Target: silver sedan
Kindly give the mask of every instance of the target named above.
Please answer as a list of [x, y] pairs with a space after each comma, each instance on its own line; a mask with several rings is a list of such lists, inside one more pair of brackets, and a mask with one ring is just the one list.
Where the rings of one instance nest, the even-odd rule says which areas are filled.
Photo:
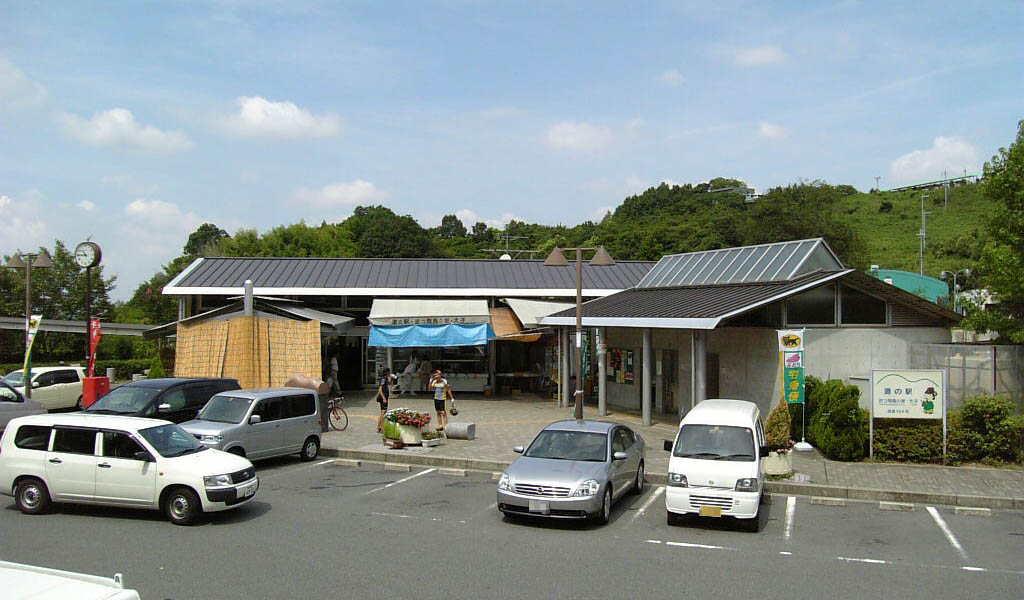
[[616, 423], [592, 421], [559, 421], [546, 426], [526, 449], [518, 445], [514, 450], [524, 455], [509, 466], [500, 477], [497, 493], [498, 510], [507, 515], [524, 515], [576, 519], [589, 518], [600, 524], [608, 523], [612, 503], [630, 490], [638, 495], [643, 490], [645, 449], [644, 440], [627, 426]]
[[34, 414], [45, 413], [46, 411], [39, 402], [27, 399], [16, 389], [4, 382], [0, 380], [0, 430], [4, 429], [9, 421], [14, 418]]

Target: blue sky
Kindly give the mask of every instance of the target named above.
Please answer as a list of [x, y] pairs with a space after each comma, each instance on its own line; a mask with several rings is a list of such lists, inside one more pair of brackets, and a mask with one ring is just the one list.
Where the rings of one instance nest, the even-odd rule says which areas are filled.
[[741, 178], [760, 190], [807, 179], [872, 188], [878, 175], [884, 188], [978, 169], [1001, 147], [1011, 143], [1024, 110], [1024, 45], [1019, 40], [1024, 4], [1018, 1], [958, 2], [496, 2], [465, 0], [398, 2], [0, 2], [0, 253], [63, 241], [72, 246], [90, 236], [104, 248], [105, 273], [119, 275], [114, 299], [126, 299], [140, 282], [179, 254], [188, 234], [205, 221], [229, 231], [345, 219], [356, 205], [381, 204], [433, 227], [445, 213], [499, 227], [511, 218], [550, 224], [596, 220], [624, 199], [660, 182], [697, 183], [718, 176]]

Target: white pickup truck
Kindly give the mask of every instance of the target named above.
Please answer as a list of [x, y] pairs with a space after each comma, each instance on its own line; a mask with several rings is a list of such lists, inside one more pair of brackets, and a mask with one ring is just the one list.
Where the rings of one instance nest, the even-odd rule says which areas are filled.
[[134, 590], [124, 588], [122, 574], [115, 574], [113, 578], [109, 578], [17, 563], [0, 561], [0, 589], [4, 590], [4, 598], [11, 600], [63, 600], [73, 598], [77, 600], [140, 600], [140, 595]]

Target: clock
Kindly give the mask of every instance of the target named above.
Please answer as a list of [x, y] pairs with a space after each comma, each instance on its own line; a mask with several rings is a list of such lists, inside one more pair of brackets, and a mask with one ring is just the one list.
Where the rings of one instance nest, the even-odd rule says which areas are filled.
[[101, 249], [95, 242], [86, 241], [77, 245], [74, 255], [75, 261], [80, 267], [87, 268], [95, 267], [100, 263], [101, 255]]

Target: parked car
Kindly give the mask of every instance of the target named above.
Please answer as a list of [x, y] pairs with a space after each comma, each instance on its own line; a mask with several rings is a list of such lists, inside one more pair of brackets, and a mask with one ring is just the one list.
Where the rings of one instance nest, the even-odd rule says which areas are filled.
[[73, 598], [77, 600], [139, 600], [140, 596], [136, 590], [125, 588], [122, 575], [118, 573], [111, 578], [5, 561], [0, 561], [0, 589], [4, 589], [6, 600], [37, 600], [43, 598]]
[[755, 532], [758, 528], [758, 513], [763, 490], [764, 472], [761, 458], [767, 455], [765, 437], [757, 404], [747, 401], [724, 399], [708, 399], [697, 404], [682, 420], [675, 440], [664, 440], [664, 449], [671, 451], [665, 497], [668, 525], [675, 525], [687, 514], [709, 517], [731, 516], [742, 520]]
[[643, 438], [626, 426], [615, 423], [591, 421], [560, 421], [546, 426], [525, 450], [519, 445], [513, 450], [524, 455], [509, 466], [500, 476], [497, 493], [498, 510], [507, 515], [523, 515], [577, 519], [589, 518], [600, 524], [608, 523], [612, 503], [630, 490], [637, 494], [642, 493], [644, 482], [645, 445]]
[[177, 425], [167, 421], [81, 413], [33, 415], [12, 420], [0, 440], [0, 494], [14, 496], [17, 508], [28, 515], [45, 512], [52, 502], [62, 502], [160, 509], [173, 524], [190, 525], [201, 513], [228, 510], [252, 499], [260, 484], [251, 462], [245, 458], [206, 448]]
[[[52, 366], [50, 367], [32, 367], [31, 372], [31, 399], [39, 403], [47, 410], [52, 410], [72, 408], [82, 408], [82, 381], [85, 377], [85, 372], [83, 368], [78, 366]], [[24, 394], [24, 374], [22, 370], [16, 370], [5, 376], [4, 382], [14, 387]]]
[[194, 435], [203, 445], [244, 456], [253, 460], [298, 453], [303, 461], [311, 461], [317, 457], [321, 442], [321, 417], [317, 394], [312, 390], [301, 388], [270, 388], [266, 389], [232, 391], [216, 394], [199, 413], [196, 419], [182, 424], [183, 428]]
[[13, 418], [46, 412], [42, 405], [33, 400], [28, 400], [17, 390], [6, 383], [0, 381], [0, 430], [6, 428], [8, 422]]
[[219, 378], [158, 378], [156, 379], [145, 379], [124, 384], [112, 390], [84, 410], [89, 413], [157, 418], [179, 423], [194, 419], [200, 410], [214, 394], [224, 391], [240, 389], [237, 379]]

